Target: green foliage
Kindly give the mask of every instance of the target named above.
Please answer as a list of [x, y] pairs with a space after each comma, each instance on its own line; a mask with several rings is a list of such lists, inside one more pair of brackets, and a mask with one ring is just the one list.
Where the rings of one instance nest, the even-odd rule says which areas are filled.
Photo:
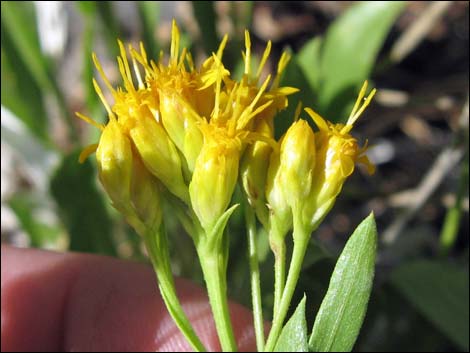
[[59, 208], [59, 213], [70, 235], [70, 249], [74, 251], [78, 251], [113, 255], [117, 255], [113, 244], [112, 227], [112, 222], [106, 210], [102, 195], [96, 187], [96, 174], [89, 160], [82, 164], [78, 163], [79, 150], [75, 152], [65, 156], [60, 166], [51, 180], [51, 192]]
[[209, 55], [214, 52], [216, 52], [219, 44], [219, 40], [217, 35], [216, 26], [216, 15], [213, 1], [193, 1], [192, 4], [195, 17], [199, 25], [201, 32], [201, 42], [207, 54]]
[[19, 221], [24, 231], [26, 231], [30, 238], [30, 246], [42, 248], [53, 248], [54, 246], [61, 237], [61, 229], [45, 223], [40, 220], [35, 214], [42, 207], [39, 201], [30, 195], [26, 194], [18, 194], [9, 200], [9, 204]]
[[[47, 143], [49, 139], [47, 132], [48, 122], [43, 103], [42, 80], [47, 80], [45, 64], [41, 62], [42, 56], [39, 50], [39, 46], [33, 26], [25, 26], [24, 21], [35, 21], [31, 6], [27, 4], [15, 4], [11, 9], [2, 11], [1, 34], [1, 70], [2, 80], [1, 103], [8, 108], [26, 124], [32, 133]], [[22, 32], [16, 33], [17, 27], [22, 27]], [[24, 104], [24, 97], [28, 97], [28, 104]], [[19, 16], [21, 22], [16, 21]], [[41, 79], [34, 79], [39, 76]], [[36, 55], [38, 59], [33, 56]]]
[[158, 41], [155, 35], [155, 29], [157, 28], [160, 17], [160, 3], [153, 1], [138, 1], [138, 8], [140, 16], [142, 19], [142, 32], [143, 42], [149, 57], [158, 57], [160, 49]]
[[322, 352], [341, 351], [351, 351], [358, 335], [365, 315], [373, 282], [376, 252], [377, 232], [374, 217], [372, 213], [358, 226], [347, 243], [337, 263], [331, 278], [329, 287], [316, 318], [312, 333], [309, 342], [310, 351]]
[[391, 276], [392, 283], [412, 304], [418, 310], [439, 329], [444, 333], [464, 351], [468, 351], [469, 347], [469, 282], [468, 271], [463, 271], [453, 265], [441, 262], [420, 260], [404, 264], [394, 270]]
[[282, 330], [279, 338], [274, 349], [275, 352], [308, 352], [308, 345], [307, 326], [305, 317], [306, 299], [305, 295], [297, 307], [293, 315], [285, 325]]
[[328, 30], [323, 41], [315, 38], [305, 45], [299, 56], [299, 61], [311, 88], [315, 91], [315, 101], [318, 112], [334, 122], [345, 122], [357, 92], [361, 85], [369, 76], [374, 66], [378, 53], [382, 46], [390, 29], [403, 9], [406, 2], [371, 1], [355, 4], [337, 19]]

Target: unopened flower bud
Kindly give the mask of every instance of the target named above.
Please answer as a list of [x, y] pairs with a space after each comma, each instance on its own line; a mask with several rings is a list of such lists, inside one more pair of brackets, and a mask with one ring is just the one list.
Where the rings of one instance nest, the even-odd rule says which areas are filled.
[[103, 130], [96, 152], [97, 163], [100, 181], [117, 209], [124, 211], [130, 207], [130, 192], [132, 172], [132, 153], [130, 140], [121, 130], [119, 125], [114, 119], [110, 121]]
[[266, 199], [267, 199], [270, 212], [271, 227], [276, 227], [276, 232], [279, 236], [284, 237], [290, 229], [292, 225], [292, 214], [290, 205], [288, 204], [286, 195], [281, 181], [280, 166], [280, 151], [273, 151], [271, 155], [267, 176], [266, 191]]
[[[270, 155], [272, 151], [272, 147], [267, 142], [261, 141], [257, 141], [247, 147], [242, 159], [240, 170], [241, 182], [250, 206], [254, 208], [258, 217], [263, 224], [267, 225], [268, 210], [266, 204], [266, 199], [265, 195], [266, 183]], [[266, 120], [260, 120], [255, 131], [269, 138], [272, 138], [272, 129]]]
[[230, 202], [237, 180], [240, 155], [240, 146], [239, 141], [226, 138], [221, 138], [221, 140], [214, 139], [206, 140], [197, 159], [189, 189], [192, 206], [200, 222], [204, 229], [209, 232], [227, 208]]
[[347, 178], [353, 173], [356, 164], [360, 163], [366, 166], [369, 173], [372, 174], [375, 169], [365, 154], [367, 147], [367, 143], [363, 148], [359, 147], [357, 140], [349, 134], [352, 129], [355, 122], [370, 102], [375, 93], [374, 89], [363, 102], [367, 86], [367, 82], [365, 82], [359, 94], [358, 98], [346, 124], [333, 124], [325, 120], [310, 108], [306, 108], [306, 110], [318, 127], [319, 131], [315, 133], [316, 146], [316, 154], [315, 171], [313, 177], [313, 184], [303, 214], [304, 223], [312, 230], [316, 228], [332, 207]]
[[135, 156], [133, 166], [133, 171], [131, 187], [131, 196], [132, 204], [138, 218], [145, 226], [145, 227], [153, 232], [157, 231], [160, 227], [162, 222], [162, 213], [160, 196], [159, 183], [157, 179], [151, 174], [148, 171], [138, 156]]
[[315, 165], [315, 143], [313, 131], [305, 120], [297, 120], [287, 131], [282, 141], [280, 153], [280, 166], [279, 174], [281, 186], [285, 192], [287, 203], [291, 206], [294, 211], [303, 206], [306, 198], [309, 194], [312, 186], [312, 181]]
[[152, 118], [146, 116], [142, 116], [138, 123], [130, 129], [130, 135], [141, 157], [144, 164], [149, 171], [168, 188], [168, 190], [185, 202], [189, 203], [188, 190], [183, 178], [180, 156], [175, 146], [162, 126]]

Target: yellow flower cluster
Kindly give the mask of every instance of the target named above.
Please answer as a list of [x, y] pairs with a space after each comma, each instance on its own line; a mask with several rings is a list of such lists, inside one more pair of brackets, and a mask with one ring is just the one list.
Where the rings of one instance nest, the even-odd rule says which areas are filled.
[[275, 141], [273, 120], [277, 113], [288, 106], [287, 96], [296, 92], [296, 88], [279, 86], [280, 78], [290, 59], [287, 53], [282, 54], [274, 77], [268, 76], [262, 80], [262, 72], [270, 54], [271, 46], [269, 41], [257, 69], [252, 68], [250, 35], [245, 31], [244, 73], [241, 79], [235, 80], [224, 66], [222, 58], [228, 36], [223, 38], [218, 50], [196, 68], [189, 51], [180, 48], [180, 35], [177, 25], [173, 22], [170, 55], [166, 64], [162, 54], [157, 62], [148, 58], [142, 44], [138, 50], [129, 47], [130, 60], [123, 43], [119, 42], [120, 54], [117, 60], [124, 87], [113, 88], [95, 55], [93, 60], [105, 86], [113, 96], [114, 103], [109, 105], [96, 79], [94, 86], [108, 113], [109, 122], [104, 126], [77, 112], [79, 117], [101, 129], [102, 133], [98, 144], [87, 147], [80, 156], [81, 161], [96, 150], [100, 179], [115, 206], [138, 231], [143, 227], [159, 227], [161, 220], [159, 196], [165, 189], [191, 207], [203, 228], [209, 232], [228, 207], [236, 184], [239, 179], [249, 202], [256, 210], [261, 221], [266, 225], [269, 212], [282, 224], [291, 223], [292, 213], [302, 209], [303, 219], [313, 224], [319, 219], [318, 210], [333, 202], [344, 181], [352, 172], [356, 162], [361, 162], [373, 168], [363, 153], [367, 147], [359, 148], [355, 139], [348, 135], [354, 122], [369, 102], [373, 93], [359, 109], [364, 93], [364, 88], [347, 124], [343, 126], [328, 123], [311, 110], [307, 109], [319, 129], [315, 134], [304, 120], [296, 121], [279, 142]]

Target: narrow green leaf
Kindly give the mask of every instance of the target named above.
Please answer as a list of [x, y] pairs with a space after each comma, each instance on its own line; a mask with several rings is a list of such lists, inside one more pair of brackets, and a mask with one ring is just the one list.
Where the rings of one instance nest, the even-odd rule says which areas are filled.
[[244, 10], [238, 25], [238, 28], [248, 29], [251, 28], [252, 23], [253, 19], [254, 1], [244, 1], [239, 3], [236, 5], [242, 6]]
[[21, 119], [33, 134], [44, 142], [50, 142], [47, 132], [48, 120], [44, 108], [42, 97], [42, 91], [30, 73], [21, 57], [13, 44], [8, 32], [4, 27], [3, 21], [1, 27], [1, 103]]
[[41, 90], [51, 92], [57, 100], [61, 115], [69, 127], [69, 135], [73, 141], [77, 141], [77, 134], [74, 124], [68, 111], [64, 96], [52, 74], [52, 69], [51, 62], [46, 59], [42, 53], [40, 48], [38, 36], [36, 32], [36, 19], [32, 2], [25, 2], [11, 1], [2, 6], [1, 16], [2, 22], [2, 31], [7, 30], [12, 42], [34, 81]]
[[356, 229], [347, 243], [338, 260], [330, 280], [329, 287], [316, 318], [309, 342], [310, 351], [322, 352], [339, 351], [351, 351], [358, 335], [365, 315], [373, 281], [377, 239], [377, 232], [374, 217], [371, 213]]
[[218, 45], [218, 38], [216, 28], [216, 15], [213, 1], [194, 1], [190, 3], [192, 3], [193, 7], [194, 15], [198, 23], [201, 33], [201, 42], [207, 54], [217, 51]]
[[108, 49], [113, 57], [119, 55], [119, 49], [117, 43], [117, 39], [121, 37], [120, 27], [117, 19], [114, 13], [113, 8], [114, 4], [110, 1], [95, 1], [97, 9], [97, 13], [99, 17], [102, 22], [104, 33], [106, 38]]
[[304, 73], [312, 91], [318, 92], [319, 81], [320, 75], [320, 59], [322, 40], [321, 36], [317, 36], [312, 39], [304, 45], [296, 57], [298, 64]]
[[75, 5], [78, 9], [83, 14], [87, 16], [94, 16], [96, 13], [97, 8], [96, 6], [96, 2], [94, 1], [75, 1], [74, 3]]
[[216, 245], [221, 239], [224, 239], [223, 235], [222, 235], [225, 230], [227, 223], [228, 222], [230, 217], [237, 208], [238, 208], [239, 204], [236, 204], [232, 206], [221, 215], [213, 227], [210, 231], [209, 240], [210, 238], [211, 247]]
[[[456, 191], [456, 198], [454, 204], [447, 212], [445, 217], [440, 236], [440, 255], [446, 255], [455, 244], [457, 239], [461, 223], [464, 195], [468, 195], [469, 175], [469, 152], [467, 148], [463, 161], [460, 166], [461, 170], [459, 180], [458, 187]], [[468, 147], [468, 134], [467, 132], [466, 142]]]
[[38, 85], [43, 88], [52, 89], [52, 86], [48, 71], [48, 64], [41, 52], [39, 41], [36, 31], [36, 21], [32, 2], [16, 2], [11, 1], [2, 6], [1, 16], [2, 22], [2, 33], [4, 28], [8, 31], [13, 43], [25, 64]]
[[356, 92], [364, 80], [368, 78], [375, 62], [377, 55], [383, 44], [390, 29], [406, 3], [402, 1], [372, 1], [355, 4], [333, 23], [325, 38], [322, 50], [320, 72], [320, 87], [318, 94], [319, 111], [331, 121], [340, 122], [347, 117], [345, 113], [349, 113], [350, 108], [348, 104], [353, 102], [356, 97]]
[[105, 207], [103, 199], [96, 186], [96, 176], [91, 163], [88, 159], [83, 165], [78, 162], [78, 156], [80, 151], [77, 151], [64, 157], [61, 165], [56, 172], [51, 181], [51, 192], [59, 207], [59, 213], [70, 235], [70, 249], [76, 251], [89, 252], [113, 255], [116, 254], [113, 243], [112, 228], [112, 223]]
[[402, 265], [393, 271], [391, 275], [391, 282], [416, 308], [420, 312], [450, 339], [464, 351], [469, 351], [469, 278], [467, 272], [448, 264], [422, 260]]
[[143, 40], [147, 53], [150, 58], [157, 58], [159, 54], [160, 48], [155, 32], [160, 19], [160, 3], [153, 1], [138, 1], [138, 8], [141, 19], [142, 24], [142, 28]]
[[308, 352], [306, 319], [305, 314], [305, 308], [306, 298], [305, 294], [297, 307], [293, 315], [285, 325], [282, 330], [278, 340], [274, 349], [274, 352]]
[[41, 206], [40, 204], [33, 195], [23, 194], [16, 194], [8, 202], [9, 205], [14, 212], [20, 223], [24, 231], [28, 234], [30, 242], [30, 246], [42, 248], [54, 248], [60, 237], [60, 229], [51, 225], [46, 224], [36, 217], [35, 213]]

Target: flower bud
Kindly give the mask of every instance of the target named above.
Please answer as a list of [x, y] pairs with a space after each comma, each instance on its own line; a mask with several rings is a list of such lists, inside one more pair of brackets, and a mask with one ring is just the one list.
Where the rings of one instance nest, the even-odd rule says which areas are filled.
[[194, 170], [197, 158], [199, 156], [201, 149], [203, 145], [203, 136], [195, 121], [188, 119], [185, 123], [185, 129], [183, 149], [183, 154], [186, 159], [187, 164], [190, 172], [192, 173]]
[[162, 213], [160, 195], [158, 180], [153, 175], [148, 172], [143, 163], [137, 155], [133, 160], [133, 171], [131, 187], [131, 194], [132, 204], [138, 218], [145, 226], [148, 229], [154, 232], [160, 228], [162, 221]]
[[190, 114], [184, 114], [183, 109], [184, 109], [178, 101], [176, 94], [171, 95], [167, 94], [163, 94], [162, 91], [159, 91], [160, 97], [160, 108], [161, 120], [163, 125], [169, 136], [179, 150], [183, 152], [184, 140], [184, 135], [185, 115], [187, 116]]
[[[258, 217], [263, 224], [267, 225], [267, 214], [268, 210], [266, 206], [266, 199], [265, 195], [266, 183], [270, 155], [272, 151], [272, 147], [267, 142], [261, 141], [257, 141], [247, 147], [242, 159], [240, 171], [241, 182], [250, 206], [254, 208]], [[267, 137], [272, 137], [272, 129], [266, 120], [260, 120], [255, 130], [257, 132]]]
[[273, 151], [271, 155], [267, 176], [266, 191], [266, 199], [267, 199], [270, 212], [271, 227], [275, 227], [277, 230], [276, 232], [279, 236], [284, 237], [290, 229], [292, 225], [292, 215], [291, 208], [287, 201], [285, 190], [281, 181], [280, 164], [280, 151]]
[[206, 140], [197, 159], [189, 189], [192, 207], [196, 214], [204, 229], [209, 232], [227, 208], [229, 204], [237, 181], [239, 160], [240, 156], [240, 146], [239, 141], [223, 137], [219, 140], [215, 139]]
[[168, 136], [164, 128], [152, 118], [144, 114], [135, 125], [130, 130], [130, 135], [139, 153], [146, 168], [166, 186], [168, 190], [185, 202], [189, 202], [187, 187], [183, 178], [180, 156], [175, 146]]
[[318, 126], [319, 131], [315, 133], [316, 147], [316, 156], [315, 169], [313, 177], [313, 182], [306, 206], [303, 211], [303, 220], [307, 227], [312, 230], [316, 228], [332, 207], [345, 181], [353, 172], [357, 163], [364, 164], [371, 175], [374, 172], [375, 168], [370, 162], [365, 154], [367, 147], [367, 143], [364, 147], [360, 148], [356, 139], [352, 137], [349, 133], [353, 127], [354, 123], [370, 102], [376, 91], [372, 91], [360, 107], [368, 83], [365, 81], [352, 112], [346, 124], [333, 124], [326, 121], [319, 115], [309, 108], [305, 109]]
[[117, 209], [123, 212], [130, 208], [130, 194], [132, 171], [132, 155], [131, 144], [128, 137], [122, 132], [118, 123], [114, 120], [110, 120], [103, 130], [96, 153], [97, 163], [100, 181]]
[[291, 206], [294, 211], [300, 207], [303, 207], [306, 198], [309, 194], [312, 186], [312, 179], [315, 166], [315, 143], [313, 131], [305, 120], [298, 120], [292, 124], [286, 133], [282, 141], [280, 153], [280, 170], [279, 170], [281, 186], [285, 193], [287, 203]]

